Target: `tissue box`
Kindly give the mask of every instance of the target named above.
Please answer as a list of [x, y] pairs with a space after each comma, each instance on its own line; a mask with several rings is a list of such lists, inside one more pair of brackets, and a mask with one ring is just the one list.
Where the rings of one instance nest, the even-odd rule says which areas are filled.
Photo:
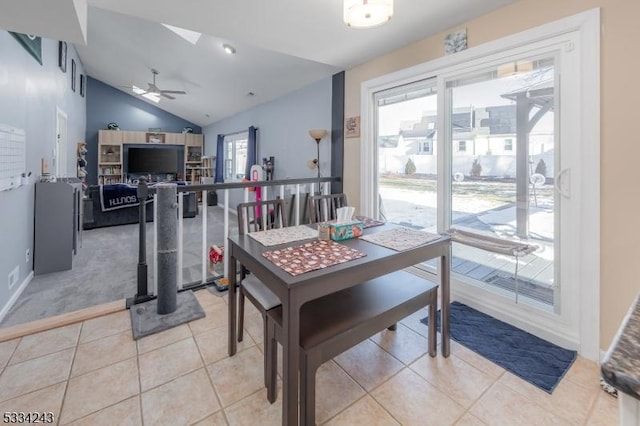
[[358, 221], [353, 221], [345, 223], [328, 223], [329, 229], [330, 239], [334, 241], [340, 241], [358, 237], [363, 234], [363, 226], [362, 222]]

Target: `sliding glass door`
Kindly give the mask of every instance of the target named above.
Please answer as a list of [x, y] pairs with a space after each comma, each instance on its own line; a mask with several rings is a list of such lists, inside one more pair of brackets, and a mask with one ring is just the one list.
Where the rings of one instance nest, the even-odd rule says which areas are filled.
[[375, 95], [376, 111], [377, 170], [378, 215], [382, 219], [416, 229], [421, 229], [436, 232], [438, 199], [437, 194], [437, 169], [438, 163], [436, 151], [437, 98], [435, 78], [414, 83], [380, 92]]
[[[460, 70], [446, 70], [429, 78], [374, 92], [375, 171], [373, 213], [389, 222], [428, 232], [444, 232], [455, 228], [471, 233], [482, 239], [497, 238], [505, 242], [535, 245], [533, 252], [517, 257], [457, 243], [453, 247], [452, 272], [457, 279], [489, 297], [498, 296], [513, 303], [556, 314], [561, 312], [559, 245], [562, 226], [562, 204], [571, 202], [570, 197], [561, 197], [562, 188], [567, 184], [557, 181], [562, 172], [563, 151], [566, 158], [573, 149], [575, 138], [561, 139], [560, 122], [566, 129], [565, 134], [571, 134], [571, 123], [565, 122], [560, 110], [560, 63], [565, 63], [568, 71], [573, 69], [566, 52], [556, 45], [491, 59]], [[436, 262], [421, 265], [426, 272], [437, 273]], [[562, 99], [566, 107], [576, 107], [574, 98]], [[567, 87], [571, 90], [571, 83], [564, 74]]]
[[556, 60], [552, 54], [538, 57], [522, 57], [446, 80], [446, 114], [448, 157], [452, 180], [449, 186], [450, 203], [447, 222], [450, 227], [505, 241], [535, 245], [536, 249], [526, 256], [516, 257], [454, 243], [452, 267], [453, 271], [483, 287], [516, 301], [525, 301], [549, 312], [556, 310], [557, 286], [555, 271], [556, 236], [560, 200], [554, 188], [554, 181], [560, 162], [556, 132], [557, 98]]

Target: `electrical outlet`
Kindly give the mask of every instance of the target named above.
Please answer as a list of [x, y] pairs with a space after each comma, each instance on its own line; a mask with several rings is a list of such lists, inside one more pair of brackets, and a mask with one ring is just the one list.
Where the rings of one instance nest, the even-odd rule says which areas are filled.
[[16, 266], [13, 271], [10, 272], [8, 276], [8, 287], [10, 291], [16, 283], [17, 283], [19, 274], [19, 266]]
[[26, 254], [25, 259], [26, 257], [26, 263], [29, 263], [30, 261], [30, 249], [26, 249]]

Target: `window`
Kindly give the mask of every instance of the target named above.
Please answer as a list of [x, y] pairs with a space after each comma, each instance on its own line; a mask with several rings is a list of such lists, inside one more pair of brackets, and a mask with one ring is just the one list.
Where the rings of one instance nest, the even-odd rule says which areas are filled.
[[419, 154], [432, 154], [432, 141], [430, 140], [422, 140], [418, 142], [418, 150]]
[[225, 158], [224, 167], [225, 165], [224, 174], [225, 181], [240, 181], [244, 178], [246, 165], [247, 155], [248, 132], [243, 132], [227, 135], [225, 136], [224, 141], [225, 150], [224, 154]]
[[513, 151], [513, 140], [511, 139], [505, 139], [504, 144], [504, 151]]
[[466, 152], [467, 144], [466, 146], [466, 141], [463, 140], [458, 142], [458, 152]]

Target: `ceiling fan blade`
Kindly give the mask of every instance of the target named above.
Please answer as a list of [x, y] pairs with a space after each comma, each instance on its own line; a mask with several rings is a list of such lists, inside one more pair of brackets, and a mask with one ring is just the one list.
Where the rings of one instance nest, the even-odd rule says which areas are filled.
[[177, 99], [176, 98], [163, 92], [161, 92], [161, 96], [162, 96], [169, 99], [173, 100]]
[[160, 90], [161, 94], [186, 94], [186, 92], [185, 91], [177, 90]]

